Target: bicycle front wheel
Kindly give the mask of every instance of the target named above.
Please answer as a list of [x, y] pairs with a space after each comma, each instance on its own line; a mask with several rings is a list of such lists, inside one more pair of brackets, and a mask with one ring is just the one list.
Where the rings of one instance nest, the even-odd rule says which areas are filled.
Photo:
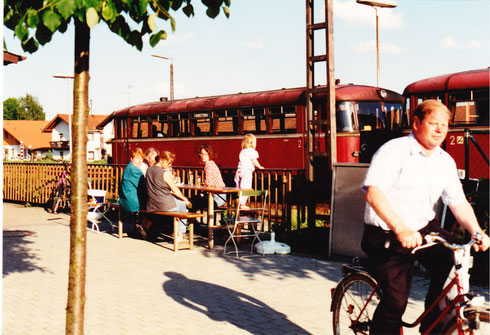
[[333, 317], [333, 330], [335, 335], [354, 334], [368, 334], [371, 323], [372, 317], [381, 297], [381, 292], [373, 278], [366, 274], [362, 273], [356, 273], [345, 276], [339, 283], [334, 296], [332, 305]]
[[458, 327], [458, 319], [459, 318], [455, 317], [449, 321], [443, 333], [448, 335], [469, 334], [477, 334], [486, 335], [490, 334], [490, 314], [488, 309], [481, 308], [477, 308], [469, 311], [465, 313], [467, 319], [462, 321], [462, 332], [459, 332]]
[[60, 205], [62, 198], [61, 200], [63, 189], [62, 191], [62, 187], [59, 187], [54, 191], [53, 196], [53, 200], [51, 206], [52, 204], [51, 210], [52, 208], [52, 213], [56, 214], [58, 212]]

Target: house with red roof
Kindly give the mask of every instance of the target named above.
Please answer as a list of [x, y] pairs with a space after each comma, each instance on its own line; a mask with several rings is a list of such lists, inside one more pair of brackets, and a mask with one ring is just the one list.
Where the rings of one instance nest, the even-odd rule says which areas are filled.
[[51, 149], [50, 143], [51, 139], [51, 135], [42, 131], [49, 122], [50, 121], [28, 120], [3, 120], [3, 160], [35, 160], [41, 158]]
[[[92, 161], [101, 160], [112, 154], [110, 142], [113, 137], [113, 123], [108, 124], [102, 129], [97, 129], [97, 125], [103, 121], [109, 115], [89, 115], [88, 118], [87, 153], [87, 160]], [[51, 146], [53, 158], [60, 159], [70, 160], [71, 142], [71, 114], [58, 114], [44, 127], [43, 132], [47, 133], [51, 133]]]

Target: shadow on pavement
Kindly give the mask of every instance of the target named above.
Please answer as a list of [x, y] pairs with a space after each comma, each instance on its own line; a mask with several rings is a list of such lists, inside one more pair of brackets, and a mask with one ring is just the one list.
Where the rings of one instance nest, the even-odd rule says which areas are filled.
[[164, 273], [169, 279], [163, 283], [163, 289], [165, 293], [179, 303], [189, 308], [204, 314], [213, 320], [220, 322], [228, 322], [252, 334], [285, 334], [306, 335], [310, 333], [292, 322], [283, 314], [273, 309], [261, 301], [248, 295], [220, 286], [202, 281], [192, 280], [179, 273], [171, 272]]
[[45, 269], [36, 265], [36, 264], [39, 259], [36, 254], [33, 253], [29, 247], [32, 242], [27, 239], [28, 236], [35, 234], [34, 232], [21, 230], [3, 230], [3, 278], [12, 273], [21, 272], [26, 272], [38, 270], [45, 271]]

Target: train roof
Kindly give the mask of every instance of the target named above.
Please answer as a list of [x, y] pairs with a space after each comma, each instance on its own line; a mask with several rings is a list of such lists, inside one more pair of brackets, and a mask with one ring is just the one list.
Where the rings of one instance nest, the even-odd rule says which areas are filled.
[[[147, 115], [188, 111], [218, 110], [240, 108], [245, 108], [299, 104], [306, 104], [306, 88], [302, 87], [300, 88], [285, 88], [278, 90], [232, 94], [165, 101], [151, 102], [128, 107], [114, 112], [101, 123], [98, 127], [103, 127], [113, 119], [122, 117]], [[403, 99], [401, 95], [393, 91], [369, 86], [348, 84], [336, 85], [336, 99], [343, 100], [348, 100], [355, 96], [355, 101], [378, 101], [380, 98], [380, 93], [383, 89], [387, 94], [385, 100], [399, 102]], [[326, 99], [327, 93], [320, 92], [316, 94], [316, 99]]]
[[489, 68], [474, 70], [454, 73], [437, 76], [420, 80], [412, 83], [406, 87], [403, 93], [404, 96], [414, 93], [448, 91], [469, 89], [488, 88], [489, 86], [489, 78], [490, 72]]

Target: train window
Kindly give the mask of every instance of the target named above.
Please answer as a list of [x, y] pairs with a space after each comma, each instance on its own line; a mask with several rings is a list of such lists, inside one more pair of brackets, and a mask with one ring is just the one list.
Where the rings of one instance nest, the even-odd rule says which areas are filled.
[[402, 124], [402, 104], [400, 103], [395, 103], [385, 102], [383, 111], [385, 114], [386, 126], [391, 130], [400, 129]]
[[193, 114], [194, 119], [193, 121], [194, 129], [194, 136], [208, 136], [212, 135], [212, 112], [197, 112]]
[[149, 136], [148, 126], [148, 122], [146, 117], [136, 117], [131, 119], [131, 127], [132, 131], [131, 138], [145, 138]]
[[173, 114], [169, 115], [169, 119], [168, 123], [169, 127], [169, 133], [168, 131], [169, 136], [174, 137], [185, 137], [190, 136], [190, 113], [180, 113], [178, 114]]
[[218, 121], [217, 124], [217, 135], [231, 135], [238, 134], [238, 110], [224, 110], [216, 112]]
[[168, 127], [168, 123], [164, 121], [163, 117], [161, 116], [156, 116], [158, 117], [153, 117], [150, 119], [151, 127], [151, 137], [167, 137]]
[[242, 109], [241, 114], [243, 121], [243, 133], [252, 133], [257, 134], [266, 133], [267, 130], [265, 112], [264, 108], [252, 108], [250, 109]]
[[346, 101], [338, 103], [337, 108], [336, 114], [337, 132], [349, 132], [358, 130], [356, 115], [354, 111], [354, 106], [352, 102], [344, 102]]
[[380, 102], [359, 102], [357, 105], [358, 116], [359, 128], [362, 131], [369, 131], [374, 130], [385, 129], [386, 125], [385, 120], [385, 114], [382, 107]]
[[295, 106], [282, 106], [280, 107], [271, 107], [269, 110], [269, 115], [270, 120], [269, 122], [270, 126], [269, 133], [292, 133], [296, 132], [296, 110]]
[[489, 125], [489, 118], [488, 91], [483, 91], [473, 90], [475, 91], [460, 92], [451, 94], [450, 101], [456, 101], [453, 117], [453, 125], [459, 125], [463, 124], [470, 125]]
[[460, 101], [456, 103], [455, 111], [453, 117], [453, 122], [455, 125], [462, 124], [478, 124], [478, 115], [476, 110], [474, 101]]
[[127, 123], [126, 119], [119, 119], [117, 123], [116, 123], [117, 125], [116, 138], [127, 138], [128, 134], [127, 133]]

